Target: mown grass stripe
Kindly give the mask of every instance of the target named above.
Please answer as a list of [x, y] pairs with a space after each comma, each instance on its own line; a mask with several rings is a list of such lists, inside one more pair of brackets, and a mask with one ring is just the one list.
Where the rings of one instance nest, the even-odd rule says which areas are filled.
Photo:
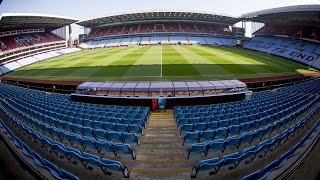
[[189, 64], [192, 64], [194, 68], [198, 71], [200, 75], [210, 75], [225, 74], [229, 74], [230, 72], [217, 64], [216, 64], [202, 56], [191, 50], [181, 46], [174, 46], [175, 50], [189, 62]]
[[163, 46], [163, 51], [162, 55], [163, 61], [162, 62], [163, 70], [163, 76], [171, 76], [182, 75], [189, 76], [196, 75], [200, 75], [198, 71], [182, 56], [171, 46]]
[[216, 64], [222, 67], [228, 71], [233, 74], [257, 74], [249, 68], [247, 64], [247, 66], [240, 64], [236, 64], [225, 57], [221, 55], [209, 52], [204, 49], [196, 47], [191, 47], [189, 48], [194, 48], [200, 50], [200, 53], [199, 51], [195, 51], [195, 52], [211, 61]]

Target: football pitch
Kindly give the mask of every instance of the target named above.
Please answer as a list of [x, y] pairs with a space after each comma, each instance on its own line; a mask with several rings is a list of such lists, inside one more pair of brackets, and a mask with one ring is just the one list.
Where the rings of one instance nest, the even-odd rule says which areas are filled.
[[106, 81], [145, 81], [180, 80], [206, 80], [229, 79], [251, 78], [303, 74], [316, 72], [316, 70], [298, 63], [281, 58], [261, 53], [239, 48], [215, 47], [191, 46], [166, 46], [145, 46], [123, 47], [103, 49], [87, 50], [61, 56], [44, 61], [19, 69], [5, 76], [10, 77], [33, 79], [56, 80]]

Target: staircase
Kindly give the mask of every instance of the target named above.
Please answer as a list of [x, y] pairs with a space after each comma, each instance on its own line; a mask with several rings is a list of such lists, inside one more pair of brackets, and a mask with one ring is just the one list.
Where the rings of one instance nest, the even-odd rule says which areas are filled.
[[145, 130], [143, 131], [143, 135], [140, 139], [141, 145], [136, 148], [137, 156], [135, 162], [131, 171], [130, 179], [153, 179], [151, 180], [160, 179], [190, 179], [190, 170], [191, 172], [190, 164], [187, 163], [185, 148], [182, 144], [182, 141], [178, 131], [176, 123], [172, 116], [172, 111], [168, 111], [164, 112], [152, 112], [150, 118]]

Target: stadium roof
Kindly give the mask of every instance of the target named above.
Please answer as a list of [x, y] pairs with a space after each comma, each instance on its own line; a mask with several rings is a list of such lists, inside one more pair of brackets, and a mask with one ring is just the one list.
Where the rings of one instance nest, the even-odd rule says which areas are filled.
[[227, 15], [216, 14], [216, 13], [201, 12], [175, 11], [162, 11], [164, 10], [158, 11], [135, 12], [126, 13], [120, 14], [109, 15], [104, 17], [95, 18], [78, 22], [77, 24], [89, 28], [103, 26], [114, 25], [126, 23], [133, 23], [151, 21], [149, 22], [160, 21], [195, 21], [204, 22], [211, 23], [209, 22], [216, 23], [222, 23], [232, 25], [239, 21], [237, 18]]
[[72, 18], [60, 16], [52, 15], [41, 14], [25, 13], [2, 13], [0, 17], [0, 31], [16, 30], [21, 29], [34, 29], [41, 28], [56, 29], [77, 22], [78, 20]]
[[254, 12], [245, 14], [240, 17], [241, 18], [249, 21], [258, 22], [275, 25], [297, 25], [316, 26], [320, 26], [320, 6], [319, 4], [316, 4], [312, 5], [304, 5], [290, 6], [270, 9]]

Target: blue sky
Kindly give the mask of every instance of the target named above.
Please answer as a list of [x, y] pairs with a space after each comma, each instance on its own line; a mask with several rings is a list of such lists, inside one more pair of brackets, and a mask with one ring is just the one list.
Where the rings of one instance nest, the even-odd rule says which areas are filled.
[[[4, 0], [0, 6], [0, 13], [11, 12], [17, 12], [38, 13], [51, 14], [65, 16], [83, 20], [110, 14], [123, 12], [143, 10], [165, 9], [174, 10], [174, 9], [185, 10], [206, 11], [215, 13], [231, 15], [232, 16], [239, 16], [242, 14], [259, 10], [284, 6], [304, 4], [320, 4], [320, 0], [229, 0], [225, 1], [221, 0]], [[74, 27], [74, 32], [79, 34], [79, 27]]]

